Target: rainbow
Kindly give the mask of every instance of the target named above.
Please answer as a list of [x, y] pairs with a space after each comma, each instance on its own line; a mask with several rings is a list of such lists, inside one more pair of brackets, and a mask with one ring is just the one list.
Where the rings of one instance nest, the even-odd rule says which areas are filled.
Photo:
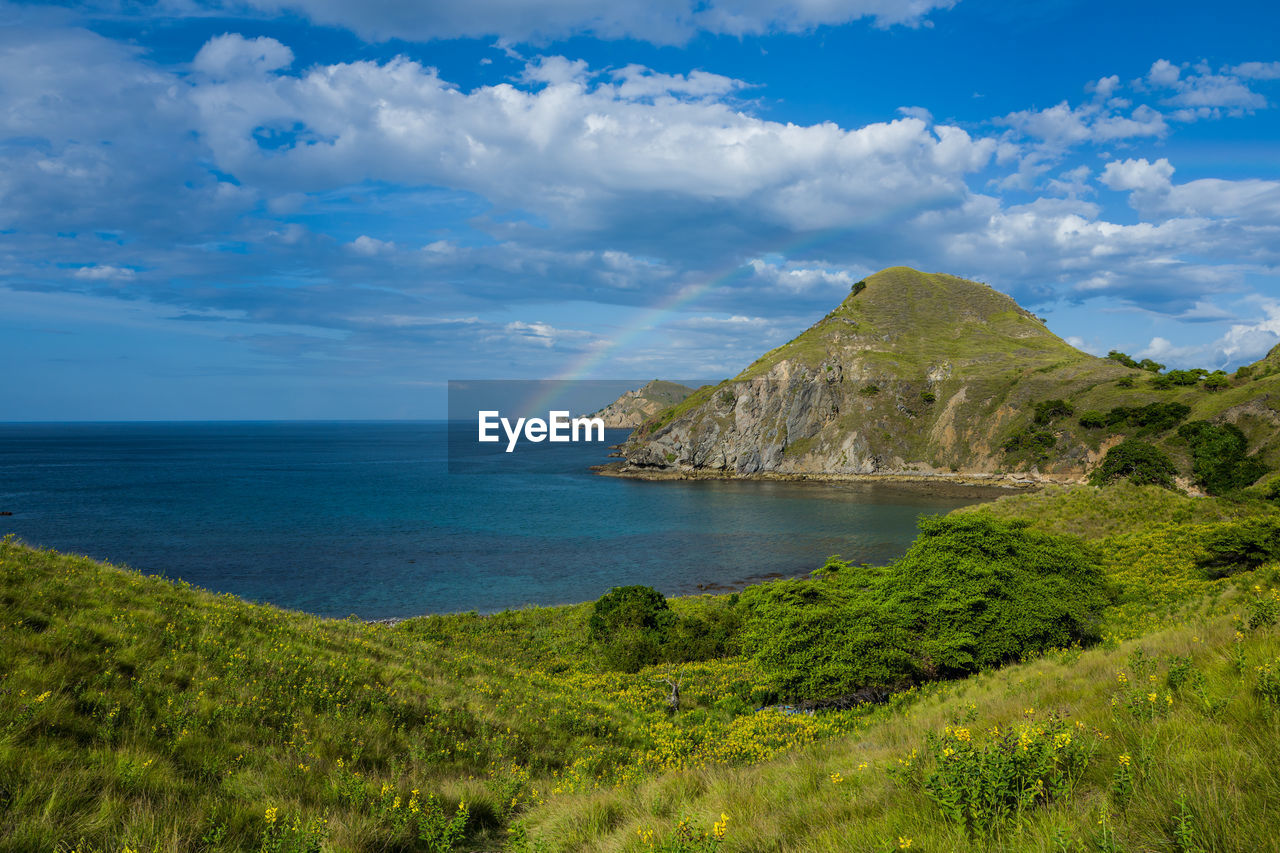
[[[733, 267], [702, 282], [682, 287], [657, 304], [646, 309], [611, 338], [599, 341], [546, 383], [538, 383], [543, 389], [526, 401], [520, 410], [531, 412], [549, 411], [562, 392], [562, 383], [586, 379], [618, 351], [628, 346], [645, 333], [659, 326], [670, 318], [698, 302], [703, 297], [743, 275], [747, 268], [746, 264], [735, 264]], [[825, 230], [756, 257], [789, 259], [790, 255], [828, 243], [853, 231], [849, 226]]]

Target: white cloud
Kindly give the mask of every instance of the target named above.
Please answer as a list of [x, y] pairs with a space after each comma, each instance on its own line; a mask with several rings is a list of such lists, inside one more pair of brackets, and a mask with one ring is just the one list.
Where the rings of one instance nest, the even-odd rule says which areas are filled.
[[1154, 337], [1139, 355], [1186, 367], [1199, 366], [1217, 369], [1252, 362], [1261, 358], [1280, 342], [1280, 302], [1272, 299], [1258, 300], [1256, 307], [1262, 316], [1255, 322], [1233, 324], [1222, 336], [1208, 343], [1179, 346], [1164, 337]]
[[[257, 185], [269, 185], [282, 192], [371, 181], [445, 185], [476, 192], [496, 202], [532, 210], [561, 224], [596, 223], [625, 209], [621, 198], [643, 199], [666, 193], [711, 206], [732, 205], [739, 211], [788, 228], [822, 228], [856, 219], [870, 209], [907, 208], [959, 201], [967, 192], [964, 175], [984, 166], [997, 144], [949, 126], [930, 127], [915, 117], [846, 130], [830, 124], [800, 126], [757, 119], [709, 97], [679, 101], [678, 94], [723, 92], [737, 84], [726, 79], [645, 74], [628, 68], [621, 84], [595, 83], [583, 64], [552, 57], [528, 65], [525, 76], [545, 84], [534, 92], [503, 83], [462, 93], [429, 69], [402, 58], [383, 64], [363, 62], [314, 68], [303, 75], [196, 84], [191, 97], [200, 109], [203, 135], [221, 169]], [[261, 146], [264, 131], [274, 128], [293, 134], [292, 142]], [[654, 102], [625, 96], [628, 85]], [[673, 98], [655, 96], [666, 85]]]
[[1162, 87], [1172, 87], [1178, 83], [1181, 71], [1179, 67], [1164, 59], [1159, 59], [1153, 63], [1146, 78], [1151, 85]]
[[248, 39], [239, 34], [231, 33], [210, 39], [198, 52], [192, 64], [194, 70], [210, 76], [224, 78], [246, 75], [257, 75], [286, 68], [293, 63], [294, 57], [292, 50], [273, 38], [263, 37]]
[[1280, 62], [1255, 62], [1243, 63], [1232, 68], [1231, 73], [1244, 78], [1264, 80], [1280, 79]]
[[1200, 179], [1176, 185], [1172, 181], [1174, 168], [1165, 157], [1152, 163], [1142, 159], [1108, 162], [1100, 179], [1110, 189], [1130, 192], [1130, 204], [1145, 215], [1229, 218], [1247, 219], [1257, 223], [1280, 223], [1280, 182], [1257, 179]]
[[773, 263], [760, 258], [749, 260], [748, 265], [757, 280], [766, 287], [781, 293], [794, 294], [832, 294], [842, 297], [856, 281], [865, 276], [869, 271], [856, 274], [846, 269], [834, 269], [793, 262]]
[[1140, 105], [1124, 116], [1109, 106], [1093, 103], [1072, 107], [1065, 101], [1055, 106], [1037, 111], [1019, 111], [1005, 116], [1000, 122], [1009, 126], [1051, 148], [1064, 149], [1085, 142], [1103, 143], [1140, 137], [1162, 137], [1168, 129], [1162, 114], [1146, 105]]
[[351, 251], [364, 256], [370, 257], [394, 250], [396, 245], [392, 242], [379, 240], [362, 234], [349, 244]]
[[113, 280], [130, 280], [136, 278], [136, 271], [130, 268], [102, 264], [82, 267], [75, 270], [74, 274], [75, 278], [92, 281]]
[[[1173, 90], [1174, 94], [1162, 99], [1163, 104], [1180, 108], [1172, 114], [1174, 118], [1183, 121], [1218, 117], [1223, 114], [1238, 115], [1267, 107], [1267, 101], [1263, 95], [1252, 90], [1241, 78], [1269, 79], [1270, 67], [1262, 63], [1249, 63], [1215, 74], [1204, 62], [1194, 66], [1185, 77], [1182, 73], [1186, 66], [1176, 66], [1162, 58], [1153, 64], [1145, 80], [1152, 88]], [[1251, 73], [1239, 74], [1239, 68]]]
[[579, 347], [596, 340], [600, 337], [590, 331], [558, 328], [544, 322], [513, 321], [503, 326], [509, 341], [519, 343], [529, 343], [548, 348], [568, 344], [574, 347]]

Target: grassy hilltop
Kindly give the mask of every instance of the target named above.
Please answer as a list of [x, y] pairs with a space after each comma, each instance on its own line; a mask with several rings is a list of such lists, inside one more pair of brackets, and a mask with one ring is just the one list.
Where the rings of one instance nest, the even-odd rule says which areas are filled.
[[[955, 517], [1027, 519], [1031, 530], [1082, 537], [1106, 580], [1107, 602], [1096, 646], [1058, 649], [960, 680], [922, 680], [876, 703], [791, 714], [770, 670], [740, 638], [730, 617], [748, 596], [673, 599], [674, 616], [692, 635], [719, 631], [717, 645], [699, 661], [614, 672], [590, 640], [591, 605], [418, 618], [393, 626], [323, 619], [248, 603], [89, 560], [4, 542], [0, 547], [0, 850], [359, 850], [805, 851], [814, 850], [1280, 850], [1280, 641], [1275, 554], [1246, 556], [1240, 565], [1206, 561], [1245, 532], [1280, 517], [1268, 501], [1190, 498], [1167, 490], [1123, 485], [1051, 489], [961, 511]], [[667, 709], [668, 679], [680, 679], [682, 700], [674, 715]]]
[[[1098, 465], [1107, 450], [1128, 436], [1153, 442], [1172, 459], [1179, 473], [1192, 481], [1194, 464], [1186, 442], [1176, 434], [1180, 423], [1201, 420], [1237, 425], [1256, 456], [1272, 469], [1280, 465], [1280, 353], [1231, 375], [1147, 370], [1131, 359], [1098, 358], [1073, 348], [1008, 297], [983, 283], [896, 266], [859, 281], [840, 305], [792, 341], [766, 353], [732, 379], [702, 389], [642, 425], [623, 451], [631, 471], [718, 472], [728, 475], [892, 474], [902, 476], [966, 476], [1080, 482]], [[1152, 418], [1150, 409], [1121, 416], [1149, 406], [1187, 408], [1176, 418]], [[1045, 408], [1054, 400], [1067, 405]]]

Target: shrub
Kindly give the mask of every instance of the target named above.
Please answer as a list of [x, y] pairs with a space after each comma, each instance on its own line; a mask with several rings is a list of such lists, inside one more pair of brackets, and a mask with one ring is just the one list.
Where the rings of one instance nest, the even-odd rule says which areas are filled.
[[1049, 457], [1049, 452], [1056, 445], [1057, 437], [1052, 431], [1045, 428], [1028, 427], [1014, 432], [1002, 445], [1002, 449], [1007, 453], [1016, 453], [1020, 451], [1027, 451], [1037, 461], [1046, 461]]
[[1133, 388], [1135, 385], [1134, 377], [1130, 376], [1124, 376], [1117, 380], [1116, 383], [1117, 387], [1126, 388]]
[[1173, 379], [1168, 374], [1157, 374], [1150, 379], [1148, 384], [1155, 390], [1168, 390], [1174, 387]]
[[922, 403], [929, 404], [936, 402], [936, 395], [930, 391], [923, 391], [921, 394]]
[[1109, 410], [1105, 416], [1106, 425], [1110, 426], [1124, 424], [1138, 428], [1138, 435], [1159, 433], [1174, 427], [1190, 414], [1191, 408], [1181, 403], [1153, 403], [1138, 407], [1117, 406]]
[[877, 385], [869, 383], [870, 384], [865, 385], [859, 389], [859, 393], [864, 396], [875, 396], [881, 391]]
[[1136, 484], [1152, 484], [1171, 489], [1175, 488], [1174, 480], [1176, 469], [1170, 459], [1154, 445], [1129, 437], [1108, 451], [1101, 464], [1091, 475], [1090, 482], [1097, 486], [1119, 479], [1127, 479]]
[[1187, 387], [1196, 385], [1208, 375], [1208, 371], [1200, 368], [1188, 370], [1172, 370], [1166, 375], [1170, 382], [1174, 385]]
[[1117, 350], [1111, 350], [1105, 358], [1117, 361], [1127, 367], [1134, 368], [1139, 368], [1138, 362], [1128, 355]]
[[1165, 368], [1165, 365], [1148, 358], [1146, 358], [1137, 364], [1137, 367], [1143, 370], [1155, 373], [1158, 373]]
[[935, 764], [925, 778], [923, 788], [947, 819], [964, 827], [973, 837], [990, 835], [1010, 819], [1026, 816], [1031, 809], [1070, 798], [1100, 744], [1096, 735], [1083, 727], [1070, 726], [1056, 715], [1043, 723], [1030, 721], [988, 733], [987, 740], [979, 745], [968, 728], [948, 725], [942, 736], [926, 733], [927, 755]]
[[1230, 386], [1231, 382], [1225, 372], [1221, 371], [1216, 371], [1205, 378], [1204, 383], [1205, 390], [1212, 392], [1222, 390]]
[[851, 293], [855, 296], [862, 292], [866, 288], [867, 284], [865, 280], [861, 280], [854, 284], [851, 289]]
[[1106, 417], [1102, 412], [1095, 410], [1088, 410], [1080, 415], [1078, 421], [1081, 426], [1087, 428], [1100, 428], [1107, 425]]
[[1101, 573], [1092, 550], [1077, 539], [1031, 531], [1026, 521], [1004, 521], [979, 512], [949, 517], [921, 518], [920, 536], [902, 559], [887, 567], [873, 568], [829, 561], [826, 574], [818, 580], [777, 582], [748, 589], [741, 597], [747, 612], [746, 644], [779, 693], [793, 698], [824, 699], [852, 696], [874, 698], [925, 679], [957, 677], [1055, 647], [1095, 641], [1104, 598]]
[[1257, 518], [1240, 522], [1219, 525], [1206, 535], [1202, 543], [1204, 555], [1200, 560], [1201, 564], [1209, 568], [1211, 576], [1218, 577], [1228, 576], [1239, 571], [1252, 570], [1267, 562], [1280, 559], [1280, 519], [1270, 518]]
[[1241, 380], [1249, 378], [1252, 374], [1253, 370], [1251, 366], [1245, 365], [1240, 367], [1235, 371], [1234, 376], [1237, 380]]
[[1034, 409], [1034, 422], [1039, 425], [1047, 425], [1058, 417], [1069, 416], [1074, 413], [1074, 408], [1068, 403], [1060, 398], [1041, 401], [1036, 403]]
[[1248, 440], [1235, 424], [1215, 424], [1202, 420], [1188, 423], [1179, 428], [1178, 435], [1190, 444], [1193, 460], [1193, 474], [1198, 484], [1211, 494], [1220, 495], [1240, 490], [1250, 485], [1269, 471], [1268, 467], [1256, 456], [1247, 456]]
[[651, 587], [634, 585], [614, 588], [596, 601], [589, 623], [589, 640], [599, 648], [603, 661], [611, 668], [634, 673], [644, 666], [661, 661], [677, 620], [663, 595]]
[[1099, 619], [1105, 600], [1102, 590], [1102, 574], [1093, 551], [1079, 539], [1030, 530], [1027, 520], [1000, 520], [983, 513], [968, 513], [950, 517], [923, 517], [919, 523], [921, 534], [903, 558], [893, 565], [888, 579], [886, 607], [909, 616], [908, 628], [919, 638], [919, 667], [927, 674], [953, 678], [1002, 664], [1051, 648], [1093, 642], [1099, 637]]

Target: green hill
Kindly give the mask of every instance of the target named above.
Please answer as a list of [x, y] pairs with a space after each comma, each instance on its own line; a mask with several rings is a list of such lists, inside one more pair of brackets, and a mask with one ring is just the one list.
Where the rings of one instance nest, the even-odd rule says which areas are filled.
[[[1194, 462], [1175, 428], [1194, 419], [1239, 425], [1252, 452], [1270, 468], [1280, 466], [1280, 372], [1274, 371], [1275, 353], [1236, 377], [1171, 372], [1164, 376], [1076, 350], [1009, 298], [988, 286], [952, 276], [895, 267], [861, 281], [838, 307], [789, 343], [766, 353], [734, 378], [700, 390], [647, 422], [624, 447], [620, 473], [637, 475], [806, 476], [878, 475], [1018, 481], [1080, 482], [1097, 467], [1108, 449], [1130, 435], [1158, 443], [1190, 485]], [[1107, 420], [1109, 415], [1154, 404], [1187, 406], [1187, 413], [1163, 425], [1141, 413]]]
[[[925, 683], [873, 704], [808, 714], [775, 707], [769, 673], [729, 645], [709, 659], [624, 673], [603, 668], [587, 637], [591, 605], [419, 618], [391, 626], [317, 618], [256, 605], [81, 558], [27, 548], [7, 538], [0, 546], [0, 850], [160, 851], [227, 850], [888, 850], [911, 838], [912, 849], [1275, 850], [1280, 797], [1279, 660], [1277, 563], [1216, 573], [1203, 568], [1204, 548], [1255, 520], [1278, 517], [1271, 505], [1192, 498], [1155, 487], [1056, 488], [963, 511], [1026, 519], [1044, 532], [1076, 534], [1092, 540], [1111, 591], [1100, 647], [1068, 650], [961, 681]], [[938, 802], [949, 747], [974, 767], [1017, 761], [1021, 736], [1051, 765], [1064, 733], [1078, 739], [1070, 785], [1049, 778], [1052, 797], [1032, 796], [1013, 812], [971, 827]], [[705, 596], [671, 601], [682, 625], [722, 625], [738, 598]], [[682, 701], [675, 715], [667, 708], [668, 677], [681, 680]], [[1007, 804], [1007, 786], [976, 792]], [[970, 731], [973, 739], [958, 744], [948, 725]]]

